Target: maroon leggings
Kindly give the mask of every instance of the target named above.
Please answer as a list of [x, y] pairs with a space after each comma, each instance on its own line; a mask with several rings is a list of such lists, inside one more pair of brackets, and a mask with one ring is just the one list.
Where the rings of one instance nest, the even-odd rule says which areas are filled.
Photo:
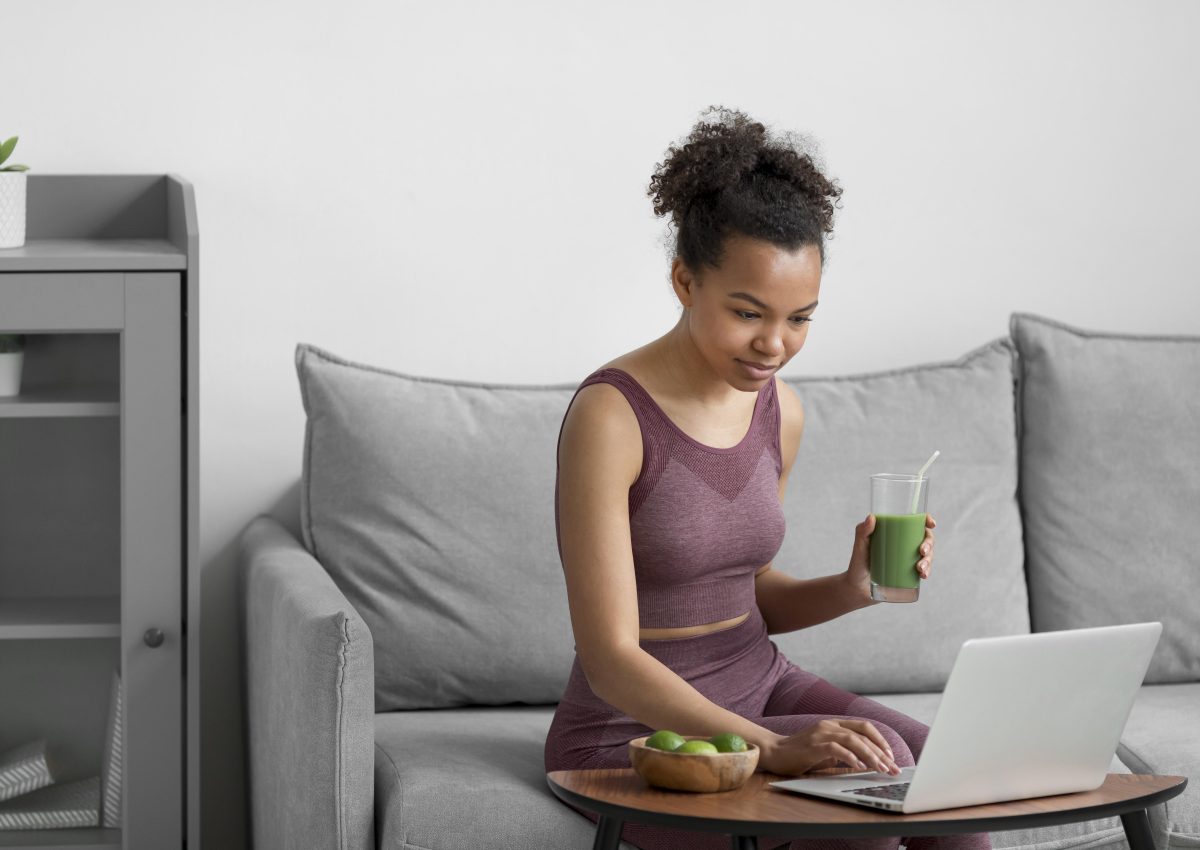
[[[899, 766], [912, 766], [921, 752], [929, 729], [926, 725], [868, 698], [841, 689], [791, 663], [771, 641], [757, 605], [744, 622], [734, 627], [694, 637], [642, 641], [640, 647], [682, 677], [712, 702], [777, 733], [788, 735], [829, 717], [867, 719], [885, 736]], [[654, 731], [599, 699], [591, 690], [576, 657], [565, 690], [548, 731], [544, 754], [545, 770], [630, 767], [627, 742]], [[785, 836], [758, 836], [763, 849], [786, 846], [791, 850], [894, 850], [901, 843], [914, 850], [991, 850], [988, 833], [935, 837], [851, 839], [789, 839]], [[724, 850], [730, 846], [728, 836], [625, 822], [621, 839], [645, 850]], [[594, 822], [598, 815], [575, 808]]]

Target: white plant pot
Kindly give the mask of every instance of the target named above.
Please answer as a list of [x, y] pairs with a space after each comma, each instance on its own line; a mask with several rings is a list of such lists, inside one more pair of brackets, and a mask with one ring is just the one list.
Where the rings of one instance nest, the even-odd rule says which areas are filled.
[[17, 396], [20, 391], [20, 383], [23, 360], [23, 351], [0, 353], [0, 397]]
[[26, 222], [26, 172], [0, 172], [0, 249], [21, 247], [25, 245]]

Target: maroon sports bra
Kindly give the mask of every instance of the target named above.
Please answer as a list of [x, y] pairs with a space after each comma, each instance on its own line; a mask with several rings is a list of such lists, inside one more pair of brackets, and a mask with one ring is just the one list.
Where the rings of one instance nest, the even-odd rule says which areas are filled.
[[[739, 616], [755, 606], [754, 571], [774, 559], [784, 539], [785, 521], [778, 493], [782, 464], [780, 441], [780, 413], [774, 379], [760, 389], [749, 430], [737, 445], [726, 448], [711, 447], [694, 440], [674, 424], [639, 383], [623, 370], [610, 367], [591, 373], [576, 390], [601, 381], [617, 387], [629, 402], [640, 424], [643, 447], [642, 469], [629, 491], [630, 526], [641, 628], [672, 628], [711, 623]], [[555, 516], [560, 558], [562, 554], [556, 474]]]

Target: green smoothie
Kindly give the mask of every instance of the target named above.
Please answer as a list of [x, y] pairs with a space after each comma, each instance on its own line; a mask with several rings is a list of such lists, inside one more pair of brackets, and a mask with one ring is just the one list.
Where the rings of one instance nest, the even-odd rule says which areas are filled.
[[905, 515], [876, 514], [876, 525], [870, 540], [870, 578], [875, 584], [893, 588], [917, 588], [921, 580], [915, 566], [920, 559], [919, 549], [925, 538], [926, 513]]

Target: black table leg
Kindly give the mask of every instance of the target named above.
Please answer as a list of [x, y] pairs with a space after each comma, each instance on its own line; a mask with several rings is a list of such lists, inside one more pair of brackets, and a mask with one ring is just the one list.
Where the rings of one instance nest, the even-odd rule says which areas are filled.
[[1122, 822], [1131, 850], [1155, 850], [1155, 846], [1150, 829], [1147, 811], [1143, 809], [1121, 815]]
[[758, 844], [756, 835], [731, 835], [731, 846], [732, 850], [758, 850]]
[[[593, 850], [618, 850], [623, 822], [614, 818], [604, 815], [599, 815], [598, 823], [593, 845]], [[1133, 850], [1139, 850], [1139, 848], [1133, 848]]]

